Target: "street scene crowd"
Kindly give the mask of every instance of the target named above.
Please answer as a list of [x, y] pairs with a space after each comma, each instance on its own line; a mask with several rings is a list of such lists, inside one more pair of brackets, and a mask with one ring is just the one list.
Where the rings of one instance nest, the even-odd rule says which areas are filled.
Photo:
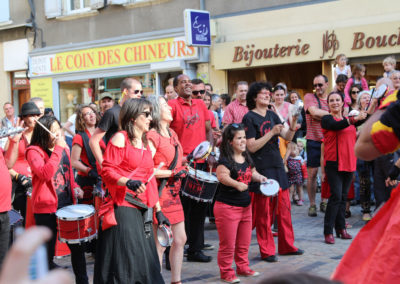
[[[171, 78], [163, 96], [154, 95], [144, 96], [141, 82], [132, 78], [123, 79], [120, 87], [121, 99], [116, 102], [108, 92], [101, 93], [98, 103], [79, 105], [73, 115], [62, 125], [50, 109], [45, 109], [42, 98], [33, 98], [22, 106], [19, 117], [15, 117], [13, 104], [5, 103], [2, 126], [6, 128], [21, 128], [20, 133], [2, 139], [0, 177], [2, 181], [0, 218], [5, 220], [0, 229], [0, 261], [2, 268], [0, 283], [13, 283], [13, 275], [8, 269], [22, 256], [27, 257], [41, 241], [45, 240], [47, 266], [52, 272], [48, 275], [49, 283], [68, 283], [68, 275], [53, 260], [64, 249], [68, 251], [76, 283], [89, 283], [86, 267], [87, 253], [95, 258], [93, 283], [163, 283], [162, 266], [171, 271], [171, 284], [181, 283], [182, 261], [205, 263], [215, 261], [219, 269], [221, 282], [238, 283], [245, 277], [269, 283], [329, 283], [333, 281], [348, 283], [396, 283], [400, 276], [395, 265], [400, 259], [392, 250], [398, 250], [398, 233], [395, 229], [400, 221], [395, 219], [399, 204], [400, 144], [400, 71], [396, 70], [396, 60], [389, 55], [382, 63], [384, 73], [373, 87], [364, 78], [365, 68], [362, 64], [348, 65], [346, 56], [341, 54], [336, 57], [335, 87], [328, 93], [330, 82], [325, 75], [315, 74], [311, 89], [303, 98], [295, 91], [289, 90], [284, 82], [237, 81], [234, 95], [213, 93], [212, 85], [183, 74]], [[353, 241], [330, 280], [311, 276], [308, 280], [290, 279], [261, 280], [260, 273], [251, 268], [248, 255], [253, 229], [256, 233], [260, 259], [268, 263], [277, 262], [279, 255], [305, 255], [308, 249], [296, 246], [291, 213], [292, 206], [308, 206], [306, 219], [324, 215], [324, 225], [320, 229], [320, 236], [327, 246], [334, 245], [338, 238]], [[356, 237], [348, 233], [351, 204], [361, 204], [364, 227]], [[49, 229], [32, 229], [14, 242], [8, 257], [10, 238], [15, 227], [10, 210], [18, 217], [17, 225], [25, 227], [43, 226]], [[208, 244], [204, 236], [206, 218], [217, 226], [219, 247]], [[218, 250], [217, 260], [213, 260], [206, 251]], [[317, 205], [316, 194], [321, 191], [321, 202]]]

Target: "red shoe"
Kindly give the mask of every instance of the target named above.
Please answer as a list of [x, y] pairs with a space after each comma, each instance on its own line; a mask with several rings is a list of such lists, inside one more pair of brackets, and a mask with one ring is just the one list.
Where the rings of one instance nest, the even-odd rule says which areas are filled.
[[330, 244], [334, 244], [335, 242], [333, 235], [334, 234], [326, 234], [325, 237], [325, 243]]
[[341, 238], [342, 239], [352, 239], [352, 236], [351, 235], [347, 233], [346, 229], [341, 229], [343, 230], [336, 231], [336, 236]]
[[250, 268], [249, 270], [241, 272], [237, 272], [238, 277], [239, 276], [250, 277], [256, 277], [260, 275], [260, 273], [252, 270]]

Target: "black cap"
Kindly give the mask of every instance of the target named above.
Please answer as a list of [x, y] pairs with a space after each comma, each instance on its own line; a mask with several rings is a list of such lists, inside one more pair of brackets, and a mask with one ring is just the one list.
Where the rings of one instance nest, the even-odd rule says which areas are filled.
[[34, 102], [27, 102], [23, 104], [21, 108], [21, 112], [20, 115], [21, 117], [29, 115], [40, 115], [41, 113], [39, 109]]

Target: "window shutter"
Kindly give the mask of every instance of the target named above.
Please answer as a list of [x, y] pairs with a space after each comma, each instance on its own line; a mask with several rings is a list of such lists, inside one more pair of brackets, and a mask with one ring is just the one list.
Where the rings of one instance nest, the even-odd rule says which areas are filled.
[[104, 0], [90, 0], [90, 5], [91, 9], [96, 10], [94, 9], [99, 9], [104, 7]]
[[45, 14], [48, 19], [57, 17], [62, 15], [62, 5], [61, 0], [45, 0]]

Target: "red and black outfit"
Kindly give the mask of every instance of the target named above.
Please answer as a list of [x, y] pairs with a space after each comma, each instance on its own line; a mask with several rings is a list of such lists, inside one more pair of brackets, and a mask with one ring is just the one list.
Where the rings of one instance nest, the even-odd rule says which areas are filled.
[[[200, 143], [206, 141], [206, 121], [209, 121], [209, 113], [207, 107], [201, 99], [192, 99], [190, 104], [186, 102], [183, 98], [179, 97], [177, 99], [169, 100], [168, 103], [171, 108], [173, 119], [169, 127], [177, 133], [179, 140], [182, 144], [183, 150], [183, 154], [186, 156], [192, 152]], [[205, 219], [208, 203], [203, 202], [199, 202], [186, 196], [182, 195], [180, 196], [185, 216], [185, 229], [189, 246], [188, 249], [188, 255], [193, 255], [201, 251], [204, 246], [204, 227]], [[199, 170], [206, 170], [206, 163], [197, 163], [195, 167]], [[181, 185], [184, 186], [185, 182], [184, 180]]]
[[328, 202], [324, 220], [324, 235], [333, 234], [333, 226], [337, 232], [345, 229], [345, 209], [348, 191], [350, 187], [353, 175], [356, 169], [356, 157], [354, 152], [354, 148], [356, 140], [356, 129], [354, 125], [350, 125], [347, 118], [340, 119], [335, 118], [331, 115], [325, 115], [321, 121], [321, 126], [323, 130], [324, 140], [324, 160], [325, 172], [330, 188], [331, 193]]
[[[88, 154], [87, 152], [86, 145], [89, 145], [89, 140], [91, 136], [90, 132], [86, 129], [84, 133], [78, 133], [73, 137], [72, 145], [78, 145], [81, 149], [81, 154], [80, 159], [83, 164], [93, 170], [97, 172], [96, 162], [90, 148], [88, 149], [93, 160], [89, 160]], [[84, 192], [83, 199], [79, 200], [79, 203], [93, 205], [93, 194], [94, 186], [98, 183], [98, 179], [95, 177], [90, 177], [87, 172], [78, 171], [76, 181], [77, 183]], [[100, 142], [100, 147], [103, 153], [106, 147], [103, 138]], [[84, 139], [87, 139], [86, 144]]]
[[[164, 165], [160, 170], [167, 170], [170, 166], [174, 159], [176, 146], [177, 146], [178, 153], [176, 167], [180, 167], [182, 164], [183, 151], [178, 139], [177, 134], [170, 128], [170, 133], [171, 137], [165, 137], [154, 130], [147, 131], [147, 139], [153, 142], [156, 152], [153, 158], [154, 163], [154, 167], [158, 167], [162, 161]], [[169, 177], [162, 191], [162, 194], [159, 199], [163, 214], [167, 217], [171, 224], [177, 224], [184, 221], [184, 214], [179, 195], [181, 184], [181, 179], [172, 177]], [[160, 180], [157, 180], [157, 185], [160, 186]], [[157, 221], [154, 217], [155, 223]]]
[[[49, 269], [56, 268], [53, 261], [57, 232], [57, 222], [55, 213], [59, 209], [76, 203], [73, 190], [78, 186], [75, 182], [69, 156], [69, 150], [56, 145], [53, 151], [43, 149], [37, 146], [29, 146], [26, 151], [26, 158], [32, 171], [32, 206], [36, 225], [40, 225], [48, 227], [52, 232], [52, 238], [46, 243], [47, 249]], [[86, 271], [86, 263], [83, 244], [67, 244], [71, 252], [71, 260], [73, 269], [76, 279], [76, 283], [88, 283], [88, 279]]]
[[[294, 235], [291, 218], [291, 209], [289, 193], [288, 177], [285, 171], [282, 158], [280, 154], [278, 142], [278, 136], [274, 136], [260, 149], [251, 155], [257, 171], [262, 175], [268, 178], [275, 179], [279, 184], [281, 189], [278, 196], [272, 197], [265, 196], [260, 192], [259, 183], [253, 183], [249, 186], [252, 197], [253, 229], [255, 226], [261, 257], [263, 259], [276, 254], [274, 239], [272, 233], [271, 226], [276, 214], [278, 225], [278, 250], [279, 254], [289, 254], [299, 251], [294, 245]], [[274, 111], [267, 110], [265, 117], [264, 117], [253, 111], [249, 111], [243, 118], [243, 123], [245, 127], [247, 139], [253, 138], [258, 139], [267, 134], [275, 125], [283, 123]]]
[[[229, 279], [236, 276], [231, 262], [235, 259], [237, 274], [243, 274], [250, 270], [249, 265], [248, 253], [251, 240], [252, 223], [251, 198], [248, 190], [243, 192], [239, 191], [235, 188], [219, 183], [219, 192], [216, 197], [216, 201], [214, 205], [214, 210], [215, 222], [219, 237], [218, 263], [220, 270], [221, 279]], [[219, 159], [219, 165], [223, 165], [230, 170], [230, 178], [248, 185], [251, 181], [252, 171], [251, 165], [246, 161], [243, 163], [229, 162], [224, 156]]]
[[151, 150], [135, 148], [131, 143], [126, 132], [121, 132], [125, 137], [125, 146], [120, 148], [108, 142], [104, 157], [101, 175], [110, 195], [114, 210], [116, 225], [104, 230], [100, 230], [97, 244], [94, 274], [94, 283], [164, 283], [160, 270], [160, 265], [156, 249], [152, 230], [145, 232], [144, 223], [145, 209], [127, 201], [127, 194], [135, 195], [140, 203], [149, 208], [154, 207], [158, 200], [158, 192], [155, 178], [151, 179], [146, 186], [146, 191], [138, 195], [127, 187], [118, 185], [117, 181], [122, 177], [146, 182], [153, 172], [154, 166]]
[[[2, 150], [0, 150], [0, 178], [1, 182], [0, 197], [0, 268], [5, 256], [8, 250], [9, 244], [10, 228], [10, 224], [8, 212], [11, 208], [11, 198], [12, 184], [11, 179], [8, 168], [7, 168], [3, 154], [5, 152]], [[11, 140], [9, 140], [12, 144]]]

